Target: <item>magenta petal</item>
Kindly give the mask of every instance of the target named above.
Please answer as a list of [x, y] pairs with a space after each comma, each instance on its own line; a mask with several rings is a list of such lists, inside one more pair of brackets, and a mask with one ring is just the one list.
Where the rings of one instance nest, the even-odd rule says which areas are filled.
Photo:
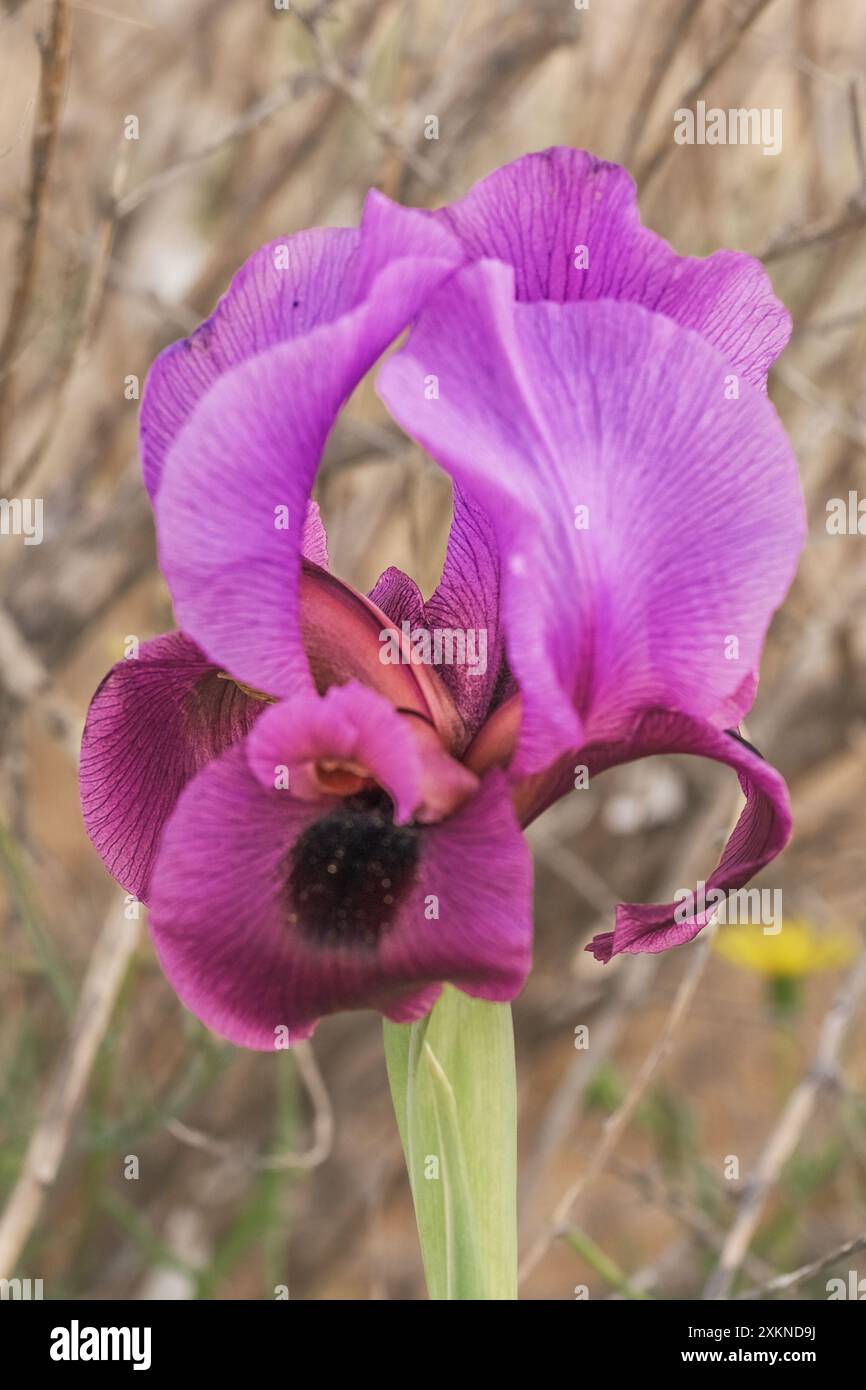
[[407, 620], [412, 627], [424, 623], [424, 602], [423, 597], [414, 580], [396, 567], [391, 566], [381, 574], [374, 587], [368, 594], [368, 598], [397, 625]]
[[[514, 814], [508, 785], [503, 773], [491, 772], [482, 780], [478, 794], [457, 813], [441, 823], [425, 827], [421, 880], [411, 907], [412, 931], [406, 934], [404, 948], [417, 962], [416, 969], [426, 962], [432, 973], [472, 996], [495, 1001], [509, 1001], [521, 990], [531, 967], [533, 861]], [[439, 920], [426, 920], [430, 894], [438, 897]]]
[[266, 348], [307, 334], [320, 324], [337, 318], [347, 307], [346, 279], [361, 238], [359, 229], [312, 229], [262, 246], [240, 269], [212, 315], [189, 338], [173, 344], [158, 356], [148, 374], [141, 407], [141, 444], [144, 481], [152, 498], [157, 492], [165, 457], [200, 400], [223, 374]]
[[197, 771], [248, 732], [266, 705], [245, 695], [233, 681], [224, 679], [198, 648], [180, 633], [171, 633], [142, 644], [138, 657], [117, 663], [102, 682], [90, 705], [82, 742], [80, 772], [80, 792], [85, 828], [108, 870], [128, 890], [144, 902], [162, 828], [183, 787]]
[[167, 825], [155, 871], [150, 926], [163, 968], [183, 1002], [212, 1029], [239, 1045], [273, 1049], [284, 1027], [291, 1041], [308, 1036], [320, 1016], [337, 1010], [370, 1007], [400, 1022], [423, 1016], [435, 1002], [441, 982], [449, 980], [468, 992], [491, 999], [511, 998], [521, 987], [529, 967], [531, 931], [531, 864], [512, 812], [504, 778], [495, 772], [483, 782], [477, 796], [447, 823], [420, 829], [420, 856], [414, 885], [375, 948], [311, 941], [291, 917], [286, 888], [294, 845], [327, 808], [263, 786], [250, 769], [244, 744], [209, 765], [188, 785]]
[[424, 630], [433, 638], [436, 633], [459, 632], [467, 642], [471, 640], [471, 661], [437, 664], [435, 673], [450, 696], [462, 724], [461, 743], [468, 743], [488, 716], [493, 698], [505, 699], [515, 687], [505, 668], [504, 632], [499, 619], [500, 576], [494, 535], [483, 514], [455, 489], [454, 510], [445, 565], [440, 582], [427, 604], [414, 581], [394, 566], [384, 572], [368, 596], [397, 626], [408, 622], [410, 632]]
[[373, 198], [368, 204], [356, 265], [353, 261], [352, 297], [365, 294], [358, 306], [304, 336], [266, 348], [220, 376], [197, 405], [168, 451], [155, 504], [161, 564], [168, 581], [180, 625], [210, 656], [244, 682], [278, 696], [295, 692], [298, 680], [310, 680], [297, 614], [300, 538], [323, 445], [339, 409], [358, 381], [451, 269], [450, 239], [429, 219]]
[[[734, 734], [721, 731], [709, 724], [665, 711], [652, 711], [643, 717], [630, 737], [617, 744], [597, 745], [584, 749], [575, 759], [588, 767], [591, 776], [613, 766], [655, 754], [685, 753], [711, 758], [735, 768], [747, 802], [728, 841], [718, 866], [706, 882], [706, 893], [739, 889], [782, 851], [791, 834], [791, 815], [786, 785], [778, 772]], [[691, 940], [706, 925], [713, 912], [698, 912], [680, 921], [674, 916], [679, 904], [657, 905], [618, 905], [614, 931], [597, 935], [586, 949], [602, 962], [619, 953], [656, 953]]]
[[346, 684], [332, 687], [322, 696], [305, 694], [273, 706], [260, 718], [247, 743], [249, 764], [258, 781], [267, 788], [280, 785], [302, 800], [348, 795], [368, 788], [371, 783], [385, 790], [393, 804], [395, 824], [436, 822], [463, 805], [477, 790], [478, 778], [446, 751], [430, 720], [406, 709], [397, 710], [381, 694], [353, 680]]
[[286, 768], [291, 794], [304, 799], [321, 799], [323, 793], [317, 782], [316, 767], [322, 758], [334, 764], [353, 765], [373, 774], [394, 802], [396, 824], [410, 820], [421, 799], [421, 766], [419, 750], [407, 720], [401, 720], [383, 696], [357, 683], [333, 687], [321, 698], [314, 694], [271, 706], [252, 731], [247, 745], [249, 766], [262, 787], [273, 788], [282, 768]]
[[660, 237], [640, 224], [634, 181], [624, 168], [599, 160], [582, 149], [554, 148], [516, 160], [483, 179], [464, 198], [435, 214], [453, 231], [469, 259], [496, 259], [514, 267], [519, 299], [560, 301], [611, 299], [638, 303], [696, 331], [717, 348], [734, 371], [764, 390], [766, 374], [790, 336], [790, 316], [774, 295], [770, 281], [759, 263], [746, 255], [722, 250], [704, 259], [681, 257]]
[[[714, 722], [743, 716], [767, 627], [793, 576], [805, 529], [795, 461], [770, 402], [743, 382], [733, 400], [726, 395], [727, 365], [717, 351], [696, 334], [632, 303], [514, 303], [511, 271], [488, 261], [461, 272], [432, 298], [403, 351], [389, 359], [379, 376], [379, 390], [392, 415], [426, 447], [484, 512], [494, 533], [503, 569], [501, 608], [511, 669], [521, 688], [523, 716], [515, 773], [542, 770], [564, 752], [588, 741], [618, 735], [637, 711], [650, 707], [678, 708]], [[423, 380], [431, 372], [440, 377], [439, 399], [426, 399]]]
[[311, 501], [308, 506], [301, 538], [301, 548], [303, 557], [325, 570], [329, 570], [330, 564], [326, 533], [319, 506], [316, 502]]
[[[470, 735], [474, 735], [488, 715], [494, 695], [500, 700], [512, 692], [512, 684], [502, 675], [505, 656], [505, 631], [500, 617], [501, 569], [495, 530], [483, 512], [459, 486], [454, 487], [454, 512], [441, 580], [424, 609], [423, 622], [429, 631], [455, 629], [474, 632], [476, 665], [441, 666], [440, 674], [449, 689]], [[477, 660], [483, 651], [484, 661]]]
[[437, 230], [422, 215], [395, 205], [375, 190], [367, 197], [361, 227], [312, 229], [268, 243], [253, 254], [239, 270], [211, 316], [188, 338], [172, 344], [157, 357], [148, 374], [141, 409], [142, 474], [152, 499], [157, 493], [166, 456], [200, 401], [223, 375], [269, 348], [306, 337], [323, 325], [332, 323], [365, 301], [378, 273], [392, 261], [407, 255], [448, 255], [457, 265], [460, 251], [445, 229]]

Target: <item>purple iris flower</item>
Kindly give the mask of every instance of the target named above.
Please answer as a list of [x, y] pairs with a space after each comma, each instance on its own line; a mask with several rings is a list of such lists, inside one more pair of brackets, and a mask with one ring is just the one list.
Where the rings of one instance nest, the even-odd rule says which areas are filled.
[[[369, 1006], [400, 1022], [424, 1016], [447, 981], [473, 996], [507, 1001], [522, 988], [531, 958], [531, 861], [521, 829], [586, 775], [651, 754], [695, 753], [730, 765], [747, 800], [708, 888], [736, 889], [783, 849], [791, 830], [787, 793], [780, 775], [734, 731], [753, 701], [764, 634], [793, 577], [805, 527], [796, 464], [766, 391], [766, 374], [791, 329], [760, 265], [741, 253], [684, 259], [639, 222], [631, 176], [578, 150], [556, 149], [521, 159], [484, 179], [461, 201], [434, 213], [405, 209], [372, 191], [358, 229], [311, 230], [264, 247], [245, 264], [209, 321], [154, 362], [141, 410], [143, 470], [155, 511], [160, 558], [180, 627], [114, 667], [95, 694], [84, 735], [81, 781], [86, 828], [110, 872], [150, 907], [150, 926], [162, 966], [184, 1003], [214, 1030], [242, 1045], [272, 1048], [278, 1028], [306, 1038], [324, 1013]], [[343, 402], [408, 324], [409, 340], [381, 369], [378, 389], [390, 412], [454, 480], [454, 516], [441, 582], [427, 602], [407, 575], [389, 568], [365, 597], [329, 573], [325, 532], [311, 494], [323, 447]], [[664, 905], [620, 905], [613, 930], [592, 941], [595, 956], [664, 949], [692, 938], [708, 920]], [[486, 668], [408, 660], [405, 631], [485, 633]], [[384, 631], [403, 644], [400, 662], [382, 662]]]

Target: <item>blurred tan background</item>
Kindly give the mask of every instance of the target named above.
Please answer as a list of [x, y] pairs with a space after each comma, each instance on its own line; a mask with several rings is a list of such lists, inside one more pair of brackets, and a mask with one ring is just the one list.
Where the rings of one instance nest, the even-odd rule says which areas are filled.
[[[537, 965], [516, 1009], [526, 1299], [677, 1297], [765, 1288], [767, 1297], [827, 1298], [827, 1280], [866, 1270], [866, 1087], [862, 886], [866, 768], [866, 536], [827, 534], [827, 501], [866, 487], [866, 156], [866, 8], [839, 0], [593, 0], [585, 11], [568, 1], [335, 0], [277, 12], [272, 0], [4, 1], [0, 5], [0, 422], [4, 497], [44, 498], [44, 543], [0, 535], [0, 889], [4, 908], [0, 968], [0, 1276], [42, 1277], [46, 1297], [272, 1298], [424, 1298], [408, 1190], [387, 1091], [378, 1018], [366, 1013], [327, 1020], [303, 1054], [254, 1055], [220, 1044], [183, 1011], [83, 834], [77, 802], [76, 746], [89, 697], [132, 633], [143, 640], [173, 626], [138, 468], [134, 387], [159, 349], [205, 317], [243, 259], [264, 241], [314, 224], [354, 224], [369, 186], [416, 205], [440, 205], [497, 165], [548, 144], [573, 144], [627, 164], [638, 179], [642, 218], [686, 254], [731, 247], [762, 255], [796, 328], [770, 389], [801, 461], [811, 538], [795, 588], [771, 635], [749, 736], [784, 772], [794, 795], [796, 840], [761, 882], [783, 889], [786, 925], [778, 937], [723, 932], [666, 956], [596, 965], [581, 949], [620, 898], [653, 900], [708, 874], [738, 803], [734, 778], [704, 763], [660, 759], [619, 771], [551, 811], [530, 833], [537, 856]], [[336, 571], [360, 587], [397, 563], [430, 592], [443, 558], [450, 512], [449, 482], [388, 422], [367, 382], [355, 395], [329, 446], [318, 486]], [[783, 108], [783, 150], [675, 145], [673, 111], [701, 99], [711, 105]], [[682, 536], [685, 549], [726, 544], [713, 532]], [[439, 118], [439, 140], [423, 137], [429, 115]], [[589, 1025], [589, 1048], [574, 1047], [578, 1026]]]

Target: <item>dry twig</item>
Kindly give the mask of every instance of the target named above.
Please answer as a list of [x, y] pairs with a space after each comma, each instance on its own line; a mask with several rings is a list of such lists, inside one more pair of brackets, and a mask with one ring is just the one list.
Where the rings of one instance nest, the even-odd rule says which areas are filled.
[[857, 960], [825, 1019], [820, 1033], [813, 1066], [791, 1095], [758, 1160], [738, 1213], [725, 1241], [719, 1262], [705, 1288], [704, 1298], [710, 1300], [726, 1299], [753, 1237], [765, 1205], [787, 1161], [797, 1148], [821, 1092], [835, 1080], [840, 1051], [860, 997], [866, 987], [866, 950]]
[[111, 1018], [113, 1008], [138, 941], [139, 923], [124, 916], [124, 896], [115, 893], [90, 959], [68, 1041], [48, 1087], [41, 1114], [30, 1141], [21, 1172], [0, 1219], [0, 1279], [13, 1276], [18, 1259], [34, 1227], [61, 1166], [78, 1110], [84, 1097], [90, 1073]]
[[248, 1147], [234, 1142], [221, 1140], [195, 1129], [176, 1119], [170, 1119], [166, 1126], [176, 1139], [192, 1148], [205, 1152], [230, 1165], [257, 1171], [284, 1171], [294, 1169], [309, 1171], [319, 1166], [327, 1160], [333, 1147], [334, 1127], [333, 1111], [327, 1090], [310, 1042], [300, 1042], [290, 1049], [313, 1108], [313, 1141], [307, 1150], [262, 1155], [254, 1154]]
[[735, 1296], [740, 1301], [754, 1301], [775, 1293], [786, 1292], [836, 1264], [842, 1259], [861, 1250], [866, 1248], [866, 1234], [862, 1234], [842, 1244], [823, 1256], [786, 1274], [779, 1275], [762, 1284]]
[[47, 37], [39, 35], [40, 73], [34, 132], [31, 149], [30, 176], [26, 208], [17, 251], [14, 287], [5, 330], [0, 345], [0, 440], [4, 437], [11, 376], [6, 369], [16, 354], [35, 283], [40, 248], [43, 205], [49, 170], [56, 144], [69, 60], [70, 24], [66, 0], [52, 0]]
[[[734, 53], [743, 37], [773, 0], [751, 0], [749, 7], [728, 32], [724, 34], [713, 50], [703, 69], [681, 95], [677, 103], [677, 108], [690, 107]], [[651, 154], [641, 167], [637, 176], [639, 186], [645, 188], [673, 152], [674, 144], [672, 133], [669, 129], [659, 141]]]
[[605, 1124], [601, 1140], [584, 1172], [570, 1185], [555, 1208], [549, 1227], [539, 1235], [522, 1264], [520, 1278], [525, 1279], [536, 1267], [553, 1241], [567, 1230], [573, 1219], [573, 1209], [585, 1188], [598, 1176], [625, 1131], [659, 1064], [669, 1052], [678, 1027], [688, 1010], [706, 966], [715, 926], [711, 923], [693, 948], [693, 956], [683, 977], [661, 1033], [645, 1060], [621, 1105]]

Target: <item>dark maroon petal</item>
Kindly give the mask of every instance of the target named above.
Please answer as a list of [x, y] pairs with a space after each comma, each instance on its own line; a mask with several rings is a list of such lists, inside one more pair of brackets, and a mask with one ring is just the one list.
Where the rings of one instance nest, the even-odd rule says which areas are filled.
[[439, 667], [440, 675], [450, 690], [470, 734], [475, 734], [489, 713], [495, 696], [497, 702], [506, 697], [514, 687], [505, 665], [505, 631], [500, 616], [501, 581], [499, 549], [495, 531], [485, 514], [459, 486], [454, 486], [454, 513], [441, 581], [425, 606], [423, 622], [429, 631], [454, 629], [473, 632], [476, 654], [480, 651], [482, 640], [485, 660], [473, 667], [467, 664]]
[[[588, 766], [590, 778], [608, 768], [651, 755], [682, 753], [708, 757], [728, 765], [737, 772], [746, 803], [716, 869], [706, 881], [706, 894], [715, 889], [725, 892], [740, 888], [783, 850], [791, 834], [791, 815], [786, 785], [778, 772], [734, 733], [720, 731], [708, 723], [665, 711], [652, 711], [642, 717], [630, 738], [617, 743], [590, 746], [575, 756], [575, 762]], [[656, 953], [692, 939], [709, 922], [713, 912], [697, 912], [678, 922], [675, 916], [678, 903], [663, 905], [624, 904], [617, 907], [615, 931], [597, 935], [587, 949], [603, 962], [620, 953]], [[682, 887], [695, 892], [693, 884]]]
[[[395, 774], [394, 755], [406, 721], [384, 706], [378, 731], [367, 720], [366, 704], [381, 698], [364, 691], [363, 709], [349, 688], [339, 693], [333, 740], [306, 697], [267, 711], [268, 727], [257, 725], [254, 771], [249, 740], [208, 765], [184, 790], [166, 827], [154, 876], [150, 925], [163, 967], [184, 1003], [212, 1029], [241, 1045], [269, 1049], [279, 1043], [282, 1028], [291, 1040], [308, 1036], [320, 1016], [341, 1009], [371, 1007], [400, 1022], [420, 1017], [430, 1009], [444, 980], [485, 999], [509, 999], [520, 989], [529, 967], [531, 930], [531, 866], [501, 773], [492, 773], [457, 814], [436, 825], [394, 825], [376, 799], [325, 797], [317, 803], [265, 783], [270, 764], [278, 762], [282, 727], [286, 757], [309, 759], [310, 747], [342, 757], [348, 750], [375, 763], [384, 760]], [[411, 803], [412, 758], [404, 758], [398, 795]], [[354, 703], [359, 722], [354, 735], [346, 723]]]
[[424, 624], [424, 603], [423, 596], [414, 580], [396, 567], [392, 566], [382, 573], [367, 597], [394, 623], [398, 625], [407, 620], [411, 625]]
[[91, 702], [82, 740], [80, 772], [81, 803], [86, 830], [110, 873], [130, 892], [145, 902], [161, 830], [183, 787], [199, 769], [247, 733], [266, 704], [243, 693], [233, 681], [221, 678], [219, 671], [183, 634], [174, 632], [142, 644], [138, 657], [118, 662], [103, 680]]

